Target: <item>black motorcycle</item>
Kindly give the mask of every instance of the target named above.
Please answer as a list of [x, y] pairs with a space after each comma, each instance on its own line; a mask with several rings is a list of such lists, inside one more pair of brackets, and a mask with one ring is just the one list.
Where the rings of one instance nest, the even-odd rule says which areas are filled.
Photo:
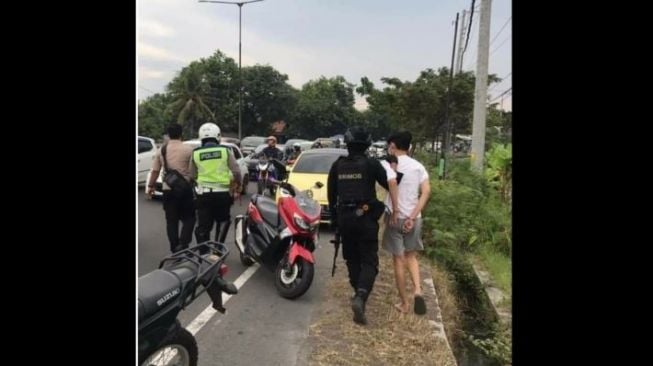
[[222, 293], [235, 294], [239, 291], [235, 286], [223, 279], [228, 269], [224, 261], [230, 252], [224, 244], [215, 242], [206, 242], [173, 254], [161, 260], [159, 268], [139, 278], [138, 286], [138, 353], [138, 363], [142, 366], [163, 365], [196, 366], [198, 359], [198, 350], [195, 338], [189, 331], [183, 328], [177, 318], [178, 313], [206, 291], [213, 303], [213, 308], [222, 313], [226, 311], [222, 302]]

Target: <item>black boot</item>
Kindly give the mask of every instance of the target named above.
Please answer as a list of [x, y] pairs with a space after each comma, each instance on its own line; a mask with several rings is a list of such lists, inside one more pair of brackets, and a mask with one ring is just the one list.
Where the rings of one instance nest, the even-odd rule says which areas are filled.
[[368, 323], [365, 316], [365, 306], [368, 294], [366, 290], [362, 289], [358, 289], [356, 294], [353, 300], [351, 306], [354, 313], [353, 321], [357, 323], [364, 325]]

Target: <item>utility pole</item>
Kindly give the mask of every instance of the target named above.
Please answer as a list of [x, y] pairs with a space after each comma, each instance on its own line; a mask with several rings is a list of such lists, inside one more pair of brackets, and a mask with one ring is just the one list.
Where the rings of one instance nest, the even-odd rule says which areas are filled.
[[446, 161], [449, 156], [451, 128], [451, 123], [449, 114], [451, 94], [453, 83], [453, 72], [456, 49], [456, 36], [457, 36], [459, 13], [457, 13], [455, 22], [454, 37], [452, 51], [451, 64], [449, 80], [449, 84], [447, 92], [447, 97], [445, 113], [445, 124], [446, 122], [444, 137], [444, 147], [441, 154], [439, 174], [441, 179], [446, 179]]
[[242, 20], [242, 9], [243, 5], [255, 2], [264, 1], [262, 0], [255, 0], [239, 2], [213, 1], [209, 0], [199, 0], [199, 2], [214, 3], [236, 5], [239, 7], [239, 61], [238, 65], [239, 69], [239, 100], [238, 107], [239, 105], [238, 118], [238, 139], [242, 141], [242, 95], [243, 91], [242, 78], [242, 70], [241, 57], [242, 47], [241, 42]]
[[468, 30], [466, 25], [467, 23], [467, 11], [463, 10], [462, 14], [462, 18], [458, 43], [458, 52], [456, 62], [456, 74], [460, 73], [462, 68], [464, 47], [464, 40], [466, 32], [471, 31], [472, 30]]
[[479, 21], [479, 34], [477, 58], [477, 64], [475, 84], [475, 95], [473, 115], [472, 148], [471, 154], [472, 166], [479, 173], [483, 168], [485, 145], [487, 102], [488, 72], [489, 56], [489, 46], [491, 11], [491, 0], [481, 0], [481, 5]]

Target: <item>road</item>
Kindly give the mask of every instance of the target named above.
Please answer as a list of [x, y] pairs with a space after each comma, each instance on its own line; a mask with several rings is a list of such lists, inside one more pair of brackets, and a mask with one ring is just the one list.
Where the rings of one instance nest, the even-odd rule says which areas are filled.
[[[310, 289], [300, 298], [293, 300], [284, 299], [278, 295], [274, 286], [274, 274], [263, 267], [257, 269], [241, 288], [238, 294], [231, 297], [225, 306], [228, 310], [226, 314], [216, 313], [195, 335], [199, 345], [199, 366], [230, 365], [307, 365], [306, 341], [313, 314], [324, 295], [324, 285], [330, 274], [334, 247], [328, 242], [333, 236], [331, 231], [323, 225], [320, 232], [320, 239], [314, 254], [316, 258], [316, 273]], [[161, 258], [169, 254], [169, 246], [165, 232], [164, 213], [160, 199], [149, 201], [141, 188], [138, 195], [138, 272], [140, 276], [157, 268]], [[247, 269], [240, 262], [236, 246], [234, 245], [233, 224], [225, 242], [232, 252], [226, 260], [229, 269], [225, 279], [233, 282]], [[179, 315], [180, 324], [186, 327], [204, 310], [211, 305], [206, 292]], [[237, 201], [232, 207], [232, 217], [245, 212], [250, 196], [242, 198], [242, 206]], [[256, 189], [255, 183], [250, 183], [248, 191], [253, 193]]]

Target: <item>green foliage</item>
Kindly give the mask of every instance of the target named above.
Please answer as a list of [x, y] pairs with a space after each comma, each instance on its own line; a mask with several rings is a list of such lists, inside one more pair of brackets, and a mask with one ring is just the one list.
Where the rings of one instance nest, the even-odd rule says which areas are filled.
[[158, 140], [162, 138], [165, 133], [166, 126], [175, 121], [175, 119], [171, 113], [166, 112], [167, 105], [171, 102], [171, 98], [166, 94], [159, 94], [157, 93], [147, 98], [138, 105], [138, 131], [139, 135], [154, 138]]
[[504, 202], [509, 202], [510, 200], [512, 188], [512, 144], [495, 144], [486, 154], [486, 159], [487, 167], [485, 171], [485, 175], [490, 185], [499, 191], [499, 193]]
[[348, 82], [341, 75], [331, 78], [322, 77], [316, 80], [312, 80], [305, 84], [299, 94], [296, 108], [292, 117], [290, 131], [294, 134], [310, 139], [325, 137], [344, 132], [348, 127], [359, 122], [357, 112], [354, 108], [353, 84]]

